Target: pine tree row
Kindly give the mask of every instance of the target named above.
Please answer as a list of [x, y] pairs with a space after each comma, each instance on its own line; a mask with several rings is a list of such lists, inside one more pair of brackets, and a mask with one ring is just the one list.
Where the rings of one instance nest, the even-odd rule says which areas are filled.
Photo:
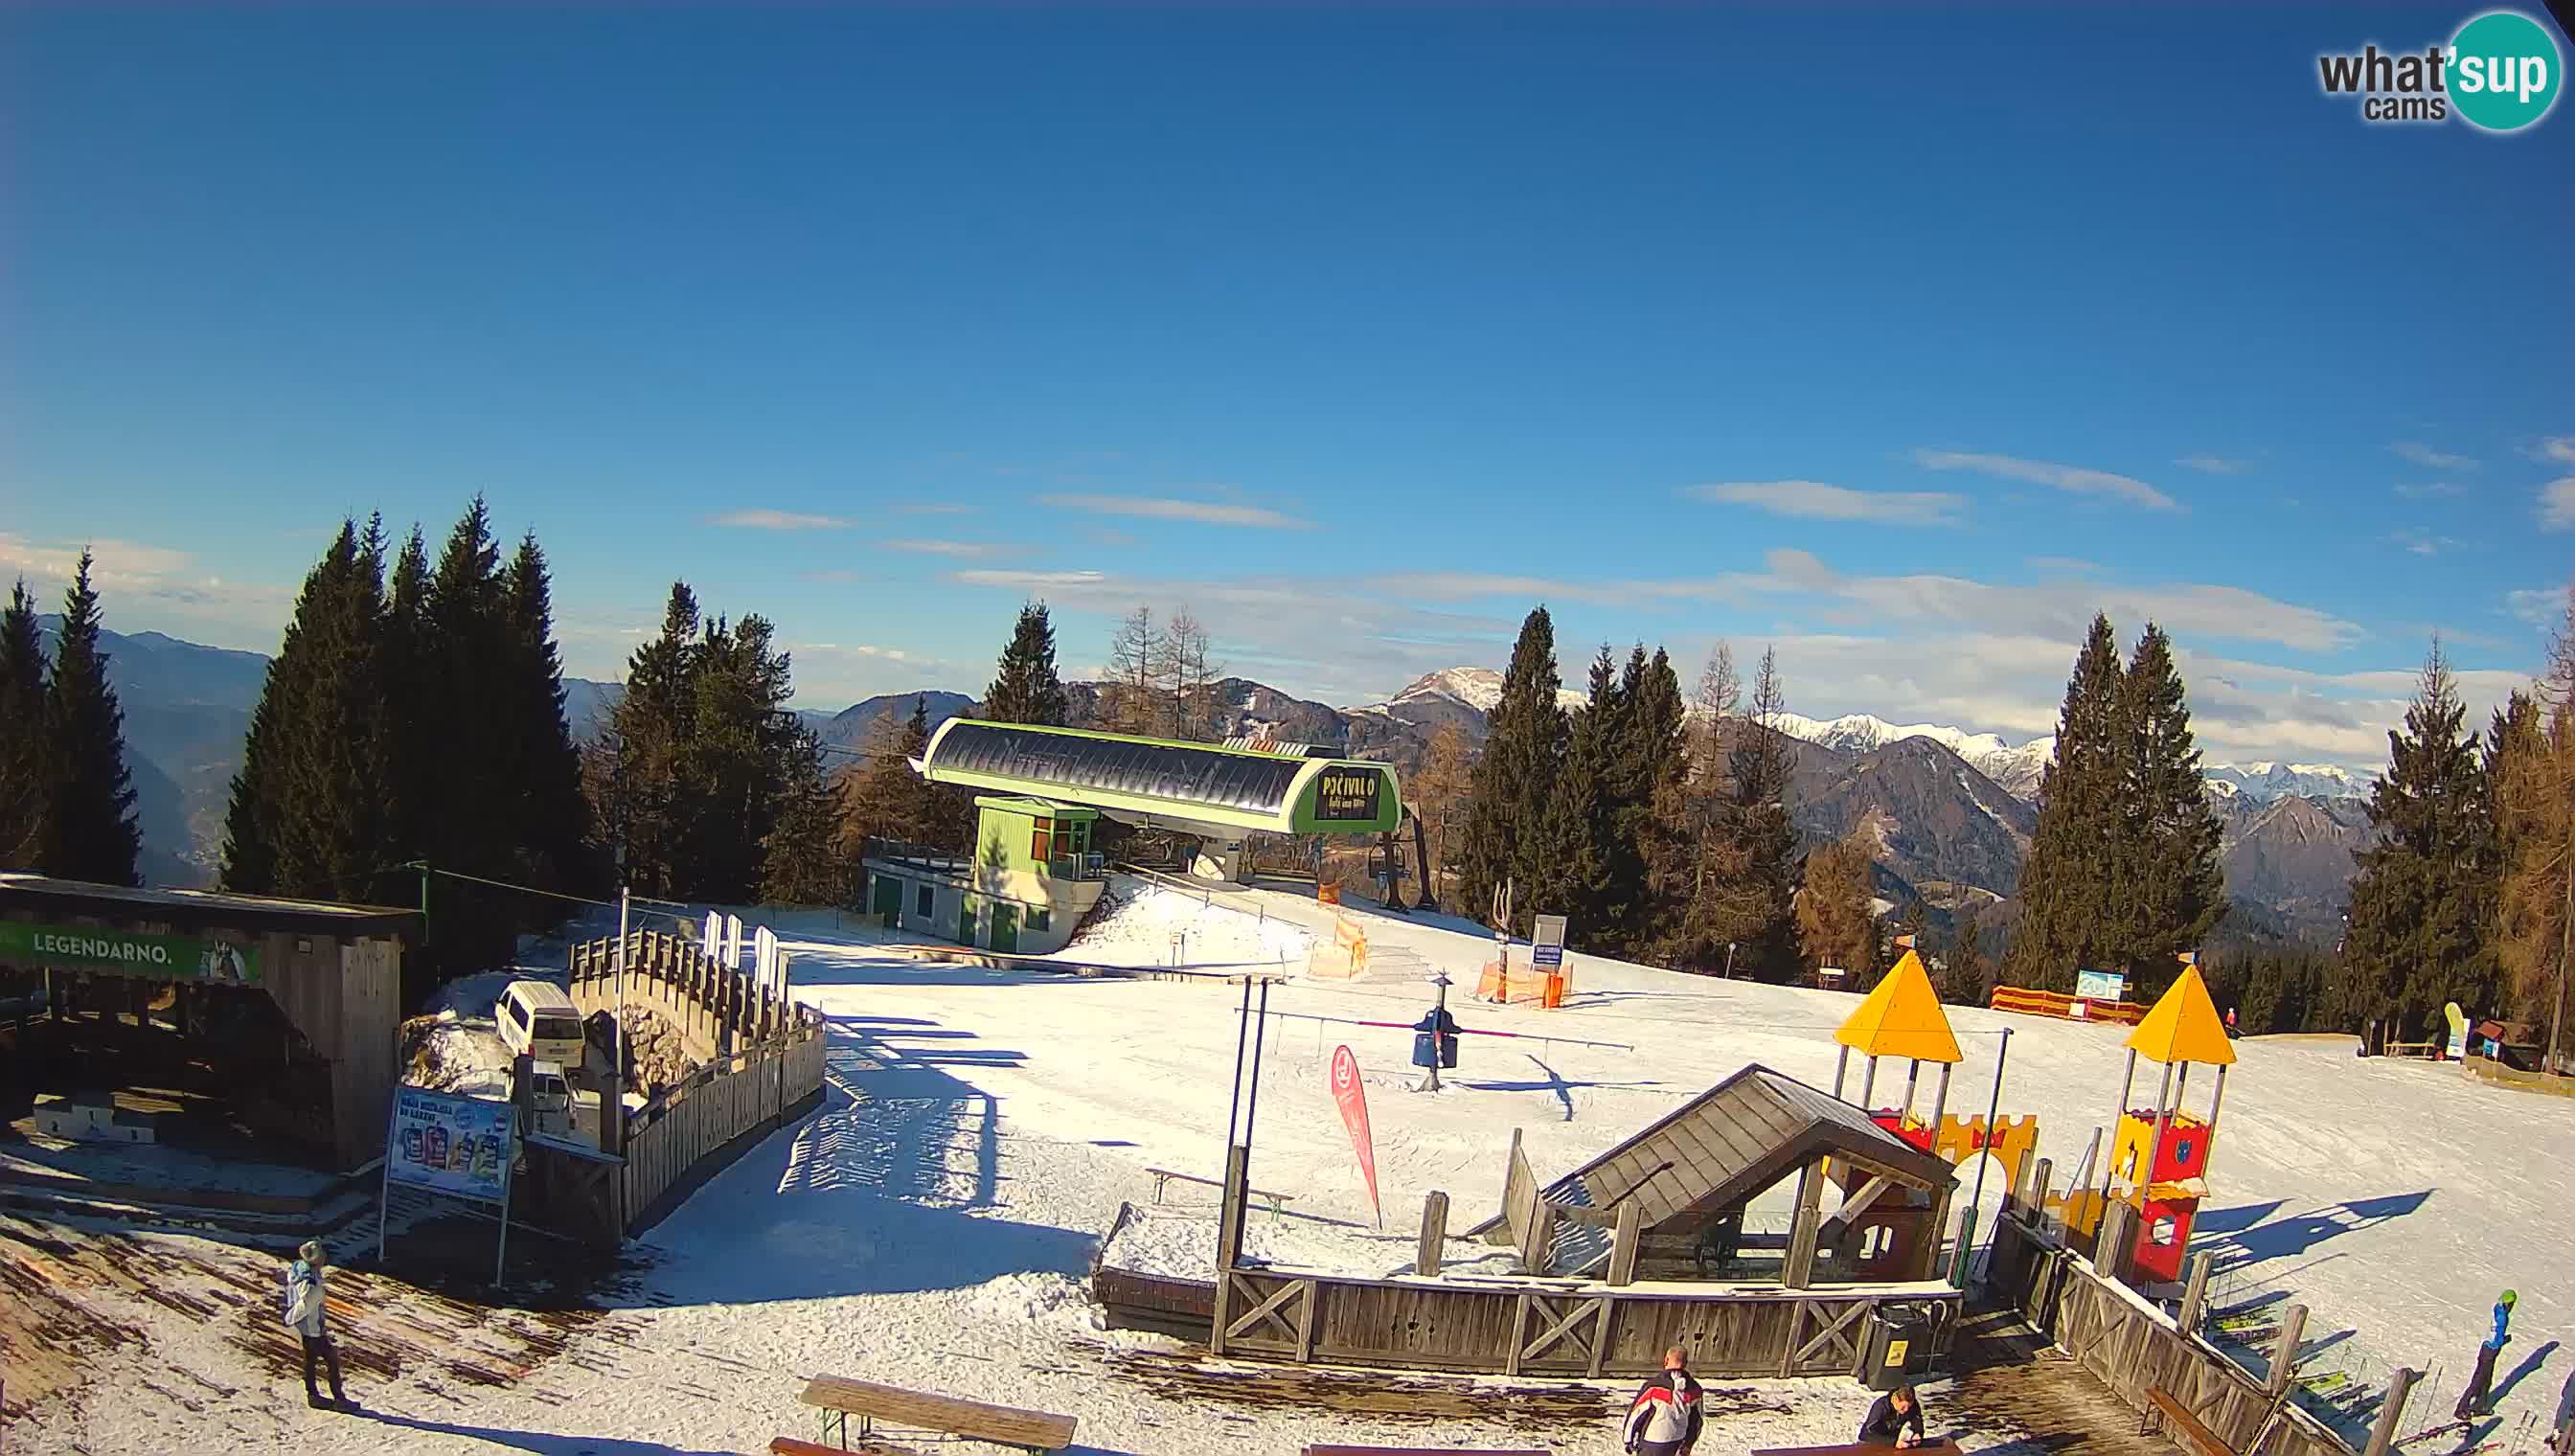
[[61, 628], [50, 660], [26, 583], [18, 581], [0, 621], [0, 866], [107, 884], [138, 887], [141, 840], [123, 742], [122, 714], [100, 645], [100, 603], [92, 584], [93, 558], [84, 551], [65, 599]]
[[[1784, 799], [1789, 757], [1762, 716], [1781, 712], [1774, 664], [1765, 657], [1752, 721], [1693, 726], [1667, 653], [1634, 647], [1621, 667], [1604, 644], [1591, 665], [1586, 699], [1569, 715], [1561, 705], [1551, 618], [1542, 606], [1528, 615], [1517, 640], [1481, 755], [1468, 773], [1462, 809], [1452, 809], [1459, 743], [1433, 744], [1422, 797], [1437, 803], [1442, 841], [1456, 822], [1455, 864], [1464, 908], [1516, 933], [1527, 933], [1535, 913], [1565, 913], [1577, 948], [1715, 972], [1731, 958], [1742, 973], [1784, 973], [1792, 962], [1789, 891], [1795, 842]], [[1700, 697], [1733, 698], [1731, 658], [1713, 661]]]
[[2107, 616], [2096, 616], [2075, 664], [2060, 717], [2053, 759], [2042, 777], [2038, 819], [2015, 896], [2017, 915], [2003, 965], [2003, 980], [2025, 988], [2070, 991], [2081, 968], [2125, 973], [2132, 997], [2156, 995], [2179, 971], [2178, 953], [2196, 948], [2222, 916], [2226, 901], [2218, 855], [2221, 827], [2207, 794], [2178, 666], [2165, 633], [2150, 622], [2123, 666]]
[[[416, 527], [389, 570], [381, 522], [347, 523], [305, 580], [279, 654], [270, 664], [228, 804], [221, 885], [233, 891], [353, 901], [411, 902], [425, 878], [415, 864], [568, 894], [604, 888], [565, 708], [546, 557], [531, 534], [504, 565], [480, 497], [455, 526], [434, 568]], [[428, 945], [406, 960], [407, 991], [415, 993], [443, 970], [483, 964], [507, 953], [519, 928], [562, 918], [560, 910], [513, 889], [442, 878], [431, 896]]]

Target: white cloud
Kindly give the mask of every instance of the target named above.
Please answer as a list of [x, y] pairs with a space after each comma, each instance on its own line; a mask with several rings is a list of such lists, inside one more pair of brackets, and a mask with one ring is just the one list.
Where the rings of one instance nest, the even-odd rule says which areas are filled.
[[2544, 438], [2530, 453], [2534, 459], [2560, 464], [2575, 465], [2575, 436]]
[[1110, 579], [1099, 571], [976, 570], [956, 573], [952, 579], [966, 585], [1013, 588], [1034, 591], [1050, 589], [1089, 588], [1107, 583]]
[[2241, 475], [2250, 468], [2247, 461], [2204, 455], [2190, 455], [2176, 459], [2174, 463], [2188, 469], [2208, 474], [2221, 475]]
[[768, 509], [746, 509], [713, 517], [710, 524], [720, 527], [776, 531], [837, 530], [848, 528], [851, 523], [844, 519], [820, 515], [795, 513]]
[[2564, 587], [2513, 590], [2506, 594], [2503, 611], [2527, 623], [2537, 626], [2551, 626], [2563, 619], [2568, 609], [2568, 589]]
[[2542, 486], [2538, 494], [2538, 514], [2542, 529], [2549, 531], [2561, 531], [2575, 525], [2575, 474], [2557, 479]]
[[1264, 507], [1187, 499], [1095, 494], [1050, 494], [1038, 498], [1043, 505], [1071, 511], [1242, 528], [1281, 530], [1311, 530], [1313, 523]]
[[1679, 494], [1708, 502], [1751, 506], [1780, 517], [1893, 525], [1943, 526], [1957, 524], [1966, 500], [1954, 494], [1925, 492], [1867, 492], [1814, 481], [1783, 480], [1766, 482], [1714, 483], [1684, 487]]
[[173, 627], [198, 634], [193, 640], [273, 654], [293, 606], [296, 590], [287, 586], [230, 579], [203, 572], [191, 552], [114, 538], [85, 542], [42, 542], [0, 531], [0, 600], [16, 579], [24, 578], [42, 613], [59, 612], [61, 593], [71, 583], [84, 548], [93, 554], [91, 581], [99, 596], [105, 625], [109, 631], [132, 632], [154, 627]]
[[2429, 557], [2453, 550], [2463, 544], [2456, 539], [2437, 535], [2424, 528], [2404, 528], [2392, 534], [2390, 540], [2411, 554]]
[[2472, 458], [2441, 452], [2419, 442], [2401, 441], [2390, 445], [2390, 451], [2401, 459], [2430, 468], [2448, 471], [2473, 470], [2479, 468], [2479, 462]]
[[2464, 487], [2448, 482], [2438, 481], [2434, 482], [2397, 484], [2393, 489], [2397, 496], [2411, 500], [2419, 500], [2454, 497], [2463, 493]]
[[2110, 496], [2155, 510], [2176, 511], [2182, 509], [2177, 502], [2150, 484], [2124, 475], [2049, 462], [1999, 455], [1926, 450], [1915, 450], [1912, 457], [1917, 466], [1935, 471], [1968, 470], [1996, 478], [2036, 484], [2071, 494]]
[[881, 549], [902, 553], [960, 558], [978, 558], [990, 556], [1009, 549], [999, 544], [968, 542], [950, 540], [894, 539], [878, 543]]

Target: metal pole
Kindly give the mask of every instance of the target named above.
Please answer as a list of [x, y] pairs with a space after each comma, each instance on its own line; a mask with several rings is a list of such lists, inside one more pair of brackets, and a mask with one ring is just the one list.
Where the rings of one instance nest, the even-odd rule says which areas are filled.
[[1845, 1075], [1851, 1047], [1843, 1045], [1838, 1048], [1833, 1086], [1833, 1095], [1837, 1098], [1842, 1097], [1845, 1083]]
[[1859, 1105], [1863, 1111], [1873, 1111], [1871, 1104], [1873, 1097], [1873, 1086], [1877, 1067], [1878, 1057], [1871, 1055], [1865, 1059], [1862, 1085], [1860, 1091]]
[[[1971, 1229], [1979, 1206], [1987, 1164], [1993, 1159], [1990, 1151], [1995, 1133], [2000, 1094], [2012, 1029], [2007, 1027], [2002, 1030], [1993, 1085], [1989, 1099], [1989, 1108], [1984, 1127], [1988, 1155], [1978, 1159], [1976, 1180], [1970, 1202], [1968, 1218]], [[1963, 1238], [1960, 1269], [1963, 1274], [1966, 1255]]]
[[1251, 1070], [1251, 1084], [1243, 1121], [1242, 1134], [1243, 1143], [1248, 1149], [1254, 1137], [1254, 1126], [1257, 1110], [1262, 1050], [1265, 1043], [1270, 982], [1265, 980], [1261, 983], [1259, 1001], [1259, 1018], [1255, 1023]]
[[1229, 1152], [1238, 1142], [1242, 1104], [1244, 1058], [1249, 1041], [1253, 991], [1253, 979], [1248, 975], [1244, 981], [1244, 999], [1239, 1015], [1238, 1040], [1227, 1142]]
[[1449, 979], [1442, 974], [1435, 976], [1437, 996], [1432, 1019], [1431, 1054], [1426, 1090], [1440, 1090], [1439, 1069], [1441, 1042], [1441, 1028], [1444, 1024], [1445, 994]]
[[[2115, 1147], [2116, 1130], [2128, 1113], [2128, 1101], [2132, 1091], [2134, 1074], [2139, 1053], [2131, 1047], [2123, 1075], [2122, 1088], [2109, 1129]], [[2110, 1171], [2109, 1160], [2102, 1163], [2102, 1190], [2106, 1194], [2109, 1185]], [[2078, 1181], [2078, 1188], [2088, 1183], [2089, 1160], [2087, 1156], [2086, 1176]]]
[[2154, 1182], [2153, 1173], [2169, 1123], [2172, 1107], [2172, 1084], [2175, 1064], [2167, 1064], [2158, 1092], [2158, 1107], [2148, 1146], [2141, 1161], [2136, 1188], [2138, 1206], [2141, 1212], [2148, 1193]]
[[[626, 1027], [627, 1023], [628, 918], [631, 891], [627, 885], [621, 885], [620, 912], [616, 962], [618, 1009], [615, 1021], [615, 1063], [610, 1099], [603, 1107], [603, 1117], [614, 1115], [622, 1120], [627, 1073]], [[621, 1127], [619, 1146], [622, 1152], [625, 1145]]]
[[500, 1287], [504, 1281], [506, 1261], [506, 1247], [509, 1209], [513, 1180], [506, 1163], [503, 1170], [503, 1186], [500, 1229], [496, 1253], [495, 1288]]

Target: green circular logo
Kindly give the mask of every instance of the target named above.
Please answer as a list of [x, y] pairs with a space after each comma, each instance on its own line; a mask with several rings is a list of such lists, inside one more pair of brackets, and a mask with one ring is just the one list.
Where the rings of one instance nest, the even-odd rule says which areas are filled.
[[2491, 11], [2473, 18], [2456, 33], [2450, 47], [2446, 85], [2453, 106], [2464, 121], [2486, 131], [2509, 132], [2532, 126], [2549, 112], [2563, 87], [2561, 58], [2554, 38], [2543, 24], [2517, 11]]

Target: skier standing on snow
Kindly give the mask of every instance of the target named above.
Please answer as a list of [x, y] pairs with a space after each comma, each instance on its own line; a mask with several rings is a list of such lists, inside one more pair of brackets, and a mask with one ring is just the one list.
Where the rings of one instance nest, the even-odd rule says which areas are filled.
[[329, 1260], [319, 1241], [308, 1241], [299, 1247], [299, 1259], [287, 1270], [287, 1304], [284, 1321], [297, 1332], [302, 1345], [304, 1377], [310, 1407], [325, 1408], [315, 1381], [317, 1357], [326, 1366], [334, 1404], [344, 1409], [355, 1409], [344, 1394], [341, 1369], [334, 1344], [326, 1331], [325, 1275]]
[[1684, 1351], [1674, 1346], [1665, 1352], [1663, 1372], [1648, 1380], [1635, 1399], [1624, 1424], [1624, 1448], [1633, 1456], [1688, 1456], [1703, 1431], [1702, 1389], [1686, 1369]]
[[2508, 1327], [2511, 1314], [2517, 1300], [2515, 1290], [2504, 1290], [2492, 1310], [2494, 1324], [2493, 1333], [2479, 1348], [2473, 1373], [2467, 1386], [2463, 1391], [2454, 1413], [2456, 1420], [2465, 1421], [2489, 1411], [2489, 1394], [2497, 1356], [2509, 1340]]

